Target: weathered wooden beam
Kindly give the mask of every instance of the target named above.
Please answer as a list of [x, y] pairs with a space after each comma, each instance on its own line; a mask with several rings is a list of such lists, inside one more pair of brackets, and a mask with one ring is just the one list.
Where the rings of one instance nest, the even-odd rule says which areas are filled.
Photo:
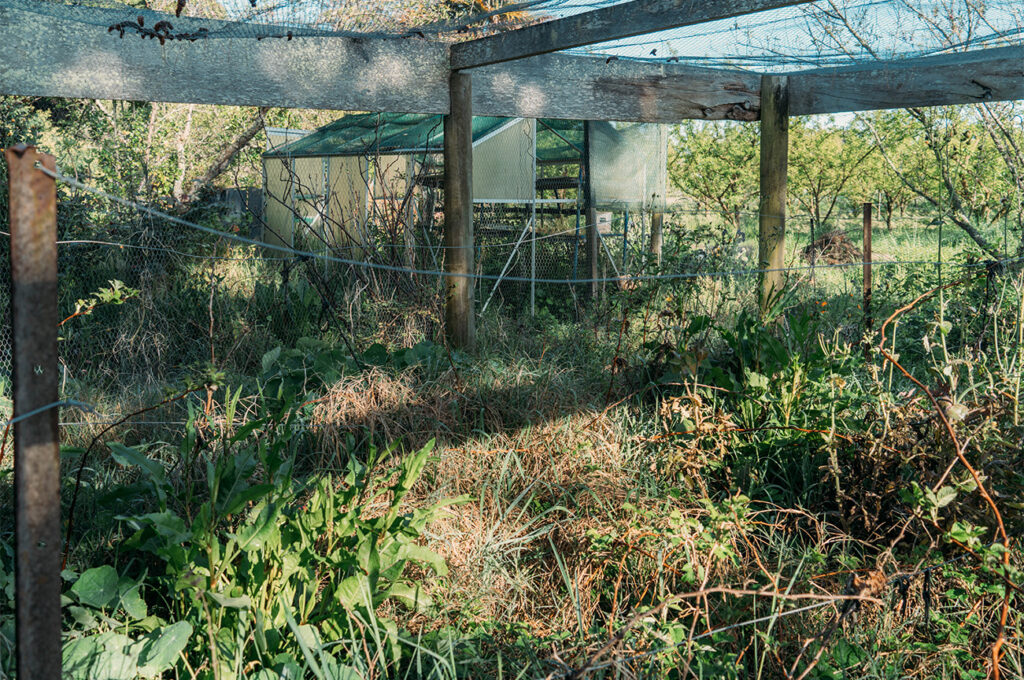
[[475, 343], [474, 279], [469, 278], [474, 272], [472, 177], [472, 79], [468, 73], [452, 72], [450, 77], [451, 87], [451, 113], [444, 118], [444, 224], [445, 270], [454, 276], [445, 278], [446, 296], [446, 336], [452, 346], [461, 349], [472, 349]]
[[663, 237], [664, 212], [653, 212], [651, 215], [651, 230], [649, 248], [655, 264], [660, 268], [662, 261]]
[[474, 81], [474, 112], [478, 115], [494, 115], [548, 118], [676, 123], [685, 119], [726, 120], [757, 120], [760, 107], [760, 75], [752, 73], [630, 60], [612, 60], [582, 56], [550, 54], [472, 70]]
[[[445, 45], [414, 40], [325, 37], [282, 38], [224, 37], [167, 41], [162, 45], [155, 39], [142, 39], [130, 30], [121, 38], [105, 26], [77, 22], [63, 5], [55, 14], [25, 8], [51, 5], [33, 0], [16, 0], [0, 8], [0, 93], [17, 95], [349, 110], [443, 113], [448, 110], [448, 53]], [[202, 26], [224, 31], [225, 22], [176, 19], [173, 15], [143, 12], [147, 27], [166, 19], [174, 25], [175, 32], [195, 32]], [[89, 8], [91, 20], [116, 22], [124, 19], [124, 12]]]
[[584, 212], [586, 222], [585, 229], [585, 244], [587, 276], [590, 280], [589, 286], [589, 295], [592, 302], [597, 300], [599, 289], [598, 279], [599, 271], [600, 236], [598, 232], [597, 215], [592, 178], [591, 150], [592, 132], [592, 123], [588, 119], [584, 124], [583, 155], [582, 153], [583, 171]]
[[762, 314], [774, 303], [784, 284], [785, 233], [785, 216], [788, 166], [789, 98], [787, 77], [764, 75], [762, 79], [762, 107], [760, 153], [759, 253], [759, 270], [769, 270], [761, 274], [759, 301]]
[[802, 115], [930, 106], [955, 105], [1024, 99], [1024, 46], [1014, 46], [953, 54], [870, 63], [847, 67], [789, 73], [791, 115]]
[[813, 0], [635, 0], [629, 2], [546, 22], [453, 45], [451, 55], [453, 69], [467, 69], [598, 43], [782, 7], [806, 3]]
[[[81, 98], [420, 113], [448, 113], [449, 107], [447, 46], [415, 40], [363, 39], [336, 37], [305, 37], [292, 39], [217, 38], [159, 43], [128, 32], [123, 39], [102, 25], [84, 24], [60, 13], [47, 14], [23, 8], [51, 6], [36, 0], [10, 0], [13, 4], [0, 8], [0, 94]], [[596, 119], [672, 123], [688, 118], [753, 120], [759, 115], [759, 76], [747, 73], [665, 64], [564, 55], [543, 56], [474, 70], [474, 104], [477, 115]], [[226, 30], [224, 22], [187, 21], [172, 18], [175, 30], [194, 32], [208, 24], [215, 30]], [[123, 20], [124, 12], [89, 8], [93, 22]], [[143, 10], [147, 27], [167, 16]]]

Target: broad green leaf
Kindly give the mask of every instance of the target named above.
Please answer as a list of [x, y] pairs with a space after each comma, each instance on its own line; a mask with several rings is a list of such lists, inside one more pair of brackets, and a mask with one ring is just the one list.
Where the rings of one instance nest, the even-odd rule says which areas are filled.
[[140, 468], [145, 472], [155, 481], [163, 483], [166, 477], [164, 468], [159, 462], [150, 458], [143, 453], [134, 448], [129, 447], [117, 442], [111, 442], [107, 445], [111, 448], [111, 456], [120, 464], [126, 466], [135, 466]]
[[102, 609], [110, 606], [115, 603], [118, 596], [118, 588], [119, 578], [115, 569], [107, 564], [96, 568], [90, 569], [83, 573], [71, 588], [71, 592], [77, 597], [78, 601], [89, 606]]
[[443, 558], [435, 552], [423, 546], [415, 544], [403, 544], [399, 551], [399, 559], [404, 559], [429, 565], [438, 576], [445, 576], [448, 572], [447, 566]]
[[94, 658], [89, 673], [89, 678], [102, 678], [106, 680], [132, 680], [137, 676], [138, 650], [133, 648], [131, 639], [119, 633], [109, 632], [96, 636], [103, 649]]
[[174, 667], [180, 653], [184, 650], [193, 631], [191, 624], [181, 621], [151, 632], [141, 640], [142, 644], [139, 659], [139, 674], [146, 676], [157, 676]]
[[299, 626], [292, 615], [291, 609], [282, 598], [279, 602], [286, 618], [287, 623], [298, 643], [301, 651], [310, 669], [319, 680], [324, 680], [324, 675], [312, 651], [310, 642], [314, 642], [319, 651], [319, 641], [315, 629], [307, 625]]
[[108, 445], [111, 450], [111, 457], [121, 465], [140, 468], [150, 480], [161, 502], [161, 507], [165, 507], [166, 493], [166, 474], [162, 464], [158, 461], [152, 459], [136, 449], [125, 446], [117, 442], [110, 442]]
[[233, 536], [237, 542], [240, 550], [247, 551], [253, 551], [262, 550], [266, 543], [280, 540], [277, 524], [281, 509], [278, 504], [274, 503], [263, 506], [249, 522], [241, 526]]
[[91, 610], [77, 606], [70, 606], [67, 609], [75, 623], [77, 624], [79, 630], [84, 631], [89, 631], [98, 626], [100, 622]]
[[355, 609], [366, 604], [365, 593], [367, 589], [366, 584], [367, 580], [365, 576], [358, 574], [346, 578], [339, 584], [336, 590], [336, 595], [342, 605], [349, 609]]
[[364, 363], [376, 366], [382, 366], [387, 363], [389, 356], [386, 348], [381, 343], [374, 343], [361, 355], [361, 359]]
[[418, 586], [413, 586], [403, 583], [396, 583], [391, 586], [388, 597], [400, 601], [411, 610], [423, 613], [430, 609], [433, 605], [432, 599]]
[[947, 506], [955, 500], [957, 496], [957, 491], [954, 487], [944, 486], [939, 489], [935, 494], [935, 505], [940, 508]]
[[251, 607], [252, 603], [249, 595], [244, 595], [237, 597], [233, 597], [217, 593], [207, 590], [206, 595], [219, 605], [226, 608], [230, 608], [247, 609]]
[[102, 649], [97, 636], [88, 636], [70, 640], [64, 643], [62, 651], [62, 668], [64, 677], [74, 680], [89, 680], [89, 671], [95, 658], [99, 655]]
[[225, 515], [230, 515], [235, 514], [245, 507], [247, 503], [260, 499], [272, 492], [276, 487], [272, 484], [259, 484], [236, 492], [225, 504], [223, 511]]
[[148, 612], [146, 604], [140, 594], [141, 583], [126, 577], [122, 577], [119, 582], [118, 586], [120, 605], [133, 620], [140, 620], [145, 618]]
[[283, 349], [279, 346], [267, 352], [262, 356], [261, 365], [264, 373], [269, 373], [274, 364], [278, 361]]

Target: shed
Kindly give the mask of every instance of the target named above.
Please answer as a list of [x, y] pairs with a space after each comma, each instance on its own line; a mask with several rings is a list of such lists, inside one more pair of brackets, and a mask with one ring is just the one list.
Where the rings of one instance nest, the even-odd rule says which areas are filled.
[[[268, 150], [263, 156], [266, 241], [294, 246], [310, 238], [324, 246], [363, 249], [379, 237], [382, 224], [393, 234], [397, 220], [411, 233], [416, 222], [431, 217], [440, 204], [432, 192], [442, 185], [443, 116], [435, 114], [349, 114], [315, 131]], [[518, 207], [518, 214], [535, 212], [538, 203], [583, 204], [583, 170], [589, 157], [595, 208], [606, 210], [663, 210], [666, 188], [667, 132], [664, 126], [638, 123], [592, 123], [589, 149], [585, 149], [583, 121], [478, 116], [473, 118], [473, 204]]]

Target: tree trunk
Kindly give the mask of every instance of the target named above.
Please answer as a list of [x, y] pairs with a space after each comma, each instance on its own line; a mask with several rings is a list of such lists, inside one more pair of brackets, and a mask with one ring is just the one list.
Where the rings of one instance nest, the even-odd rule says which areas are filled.
[[244, 130], [226, 147], [220, 153], [203, 174], [192, 182], [189, 192], [179, 196], [176, 190], [176, 199], [181, 207], [186, 207], [191, 202], [219, 176], [225, 171], [239, 152], [245, 148], [260, 131], [264, 129], [264, 119], [270, 107], [259, 107], [252, 123]]
[[172, 187], [172, 193], [179, 204], [184, 202], [178, 198], [181, 194], [183, 185], [188, 168], [185, 156], [188, 137], [190, 136], [195, 105], [189, 105], [184, 131], [178, 137], [177, 148], [177, 153], [178, 175]]

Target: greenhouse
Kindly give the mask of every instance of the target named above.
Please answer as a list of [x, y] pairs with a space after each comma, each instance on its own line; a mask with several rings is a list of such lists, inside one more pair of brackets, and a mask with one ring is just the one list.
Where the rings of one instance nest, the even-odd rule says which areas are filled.
[[[600, 236], [615, 234], [615, 256], [607, 256], [622, 263], [630, 239], [647, 238], [645, 226], [665, 207], [667, 128], [663, 125], [475, 116], [472, 125], [472, 181], [478, 240], [522, 241], [534, 249], [536, 236], [545, 234], [562, 246], [557, 253], [542, 253], [541, 274], [549, 276], [578, 274], [579, 251], [587, 210], [595, 210]], [[443, 184], [443, 119], [442, 115], [369, 113], [348, 115], [303, 137], [293, 133], [292, 142], [274, 144], [263, 156], [265, 204], [264, 237], [268, 243], [336, 251], [353, 257], [380, 247], [404, 247], [411, 267], [417, 247], [428, 248], [440, 238], [440, 191]], [[592, 201], [585, 201], [588, 168]], [[536, 272], [535, 253], [531, 252], [529, 269]], [[515, 251], [493, 259], [509, 262]]]

